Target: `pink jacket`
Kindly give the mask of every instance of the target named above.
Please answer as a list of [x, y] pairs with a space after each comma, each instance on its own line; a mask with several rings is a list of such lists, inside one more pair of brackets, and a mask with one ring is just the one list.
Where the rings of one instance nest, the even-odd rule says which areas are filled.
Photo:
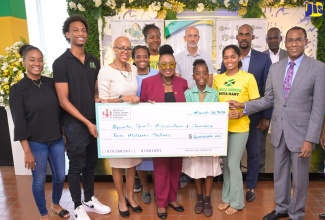
[[[142, 81], [140, 100], [142, 102], [147, 102], [148, 100], [158, 102], [164, 102], [165, 94], [165, 90], [163, 85], [164, 81], [162, 80], [161, 75], [160, 73], [159, 73], [155, 75], [147, 78]], [[187, 82], [186, 80], [180, 77], [174, 76], [172, 82], [172, 87], [176, 101], [177, 102], [186, 102], [184, 92], [188, 89]]]

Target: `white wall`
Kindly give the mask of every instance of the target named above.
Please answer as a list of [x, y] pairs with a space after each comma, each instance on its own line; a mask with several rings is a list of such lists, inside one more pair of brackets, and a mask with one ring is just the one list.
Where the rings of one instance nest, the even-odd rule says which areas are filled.
[[29, 43], [39, 48], [43, 53], [45, 57], [46, 61], [46, 65], [52, 69], [52, 64], [56, 58], [60, 56], [69, 46], [64, 37], [62, 33], [62, 29], [63, 23], [68, 16], [67, 11], [67, 4], [65, 0], [25, 0], [25, 4], [27, 17], [27, 21], [29, 37]]

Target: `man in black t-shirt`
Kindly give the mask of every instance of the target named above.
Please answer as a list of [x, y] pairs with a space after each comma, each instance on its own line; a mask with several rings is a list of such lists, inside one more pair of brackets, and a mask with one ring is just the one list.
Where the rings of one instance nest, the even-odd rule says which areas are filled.
[[[69, 159], [69, 169], [68, 174], [69, 188], [74, 205], [74, 219], [81, 220], [91, 220], [86, 211], [96, 212], [100, 214], [106, 214], [112, 212], [109, 207], [100, 203], [94, 195], [94, 169], [96, 165], [98, 157], [97, 150], [97, 141], [96, 139], [98, 135], [95, 123], [95, 97], [97, 97], [97, 92], [96, 83], [100, 65], [98, 60], [90, 55], [85, 53], [84, 48], [88, 35], [88, 25], [86, 20], [80, 16], [71, 16], [64, 22], [63, 29], [63, 33], [66, 39], [71, 44], [71, 49], [67, 49], [53, 64], [53, 75], [58, 98], [61, 106], [64, 110], [63, 117], [63, 128], [66, 139], [67, 154]], [[84, 200], [81, 199], [80, 176], [82, 173], [82, 182], [84, 190]]]

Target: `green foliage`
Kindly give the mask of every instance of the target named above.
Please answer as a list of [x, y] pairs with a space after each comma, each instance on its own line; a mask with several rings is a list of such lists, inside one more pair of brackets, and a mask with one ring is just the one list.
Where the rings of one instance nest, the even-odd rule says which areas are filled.
[[167, 13], [165, 20], [176, 20], [177, 19], [176, 14], [177, 13], [173, 11], [169, 9], [168, 8]]
[[323, 62], [325, 62], [325, 16], [323, 13], [323, 16], [319, 17], [315, 18], [317, 17], [311, 19], [312, 23], [318, 30], [317, 33], [318, 31], [317, 52], [317, 59]]
[[88, 20], [89, 28], [89, 33], [87, 42], [85, 46], [85, 50], [90, 54], [98, 58], [99, 60], [100, 56], [99, 39], [98, 23], [98, 19], [89, 19], [93, 15], [85, 13], [88, 14], [84, 17]]
[[263, 16], [264, 18], [266, 17], [259, 4], [249, 3], [247, 7], [247, 12], [241, 17], [246, 18], [259, 18]]

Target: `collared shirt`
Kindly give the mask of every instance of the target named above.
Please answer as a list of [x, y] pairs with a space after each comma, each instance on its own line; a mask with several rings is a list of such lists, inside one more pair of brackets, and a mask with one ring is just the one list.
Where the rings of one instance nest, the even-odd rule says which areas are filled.
[[[185, 97], [187, 102], [200, 102], [199, 91], [196, 85], [195, 84], [192, 88], [185, 91]], [[218, 102], [218, 92], [214, 89], [207, 86], [206, 86], [203, 92], [204, 94], [205, 92], [204, 102]]]
[[[52, 67], [53, 71], [53, 78], [55, 83], [68, 83], [69, 93], [69, 100], [80, 113], [85, 117], [90, 120], [95, 120], [95, 102], [94, 97], [95, 89], [95, 85], [100, 67], [98, 59], [86, 53], [84, 64], [76, 57], [71, 53], [70, 49], [67, 49], [60, 57], [55, 60]], [[77, 120], [67, 112], [63, 110], [63, 120]]]
[[[291, 83], [292, 84], [295, 77], [298, 69], [304, 56], [304, 54], [293, 62], [295, 63], [294, 67], [294, 72]], [[287, 71], [290, 65], [290, 63], [292, 60], [291, 61], [289, 57], [288, 60], [287, 65], [284, 77], [284, 81], [287, 73]]]
[[242, 65], [241, 69], [246, 72], [248, 72], [249, 66], [251, 55], [251, 50], [250, 50], [246, 57], [241, 57]]
[[280, 52], [280, 48], [279, 48], [277, 53], [275, 54], [269, 49], [270, 58], [273, 64], [274, 63], [275, 63], [279, 61]]
[[198, 59], [204, 59], [207, 64], [209, 72], [209, 74], [213, 74], [215, 71], [212, 62], [211, 56], [209, 56], [201, 50], [199, 48], [194, 56], [193, 56], [188, 52], [187, 48], [175, 56], [176, 64], [177, 62], [176, 69], [176, 73], [180, 74], [181, 77], [187, 80], [189, 89], [195, 85], [195, 81], [193, 79], [193, 62]]

